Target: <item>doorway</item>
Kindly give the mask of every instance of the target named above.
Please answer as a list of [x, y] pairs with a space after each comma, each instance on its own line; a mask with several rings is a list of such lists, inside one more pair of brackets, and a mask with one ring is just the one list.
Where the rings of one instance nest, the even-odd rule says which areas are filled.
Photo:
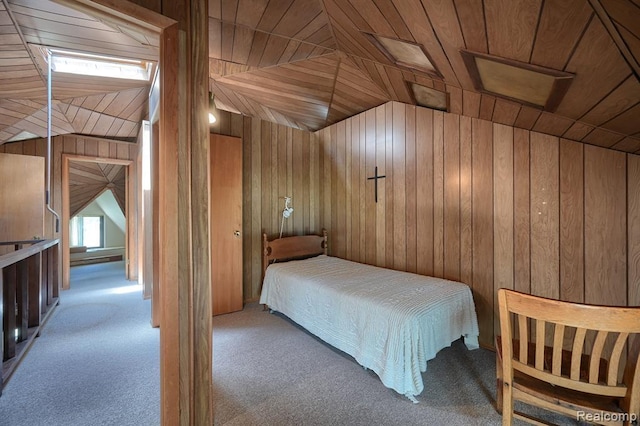
[[[124, 216], [124, 224], [111, 223], [112, 226], [124, 228], [124, 250], [94, 250], [91, 255], [72, 255], [76, 259], [81, 258], [98, 261], [105, 257], [114, 259], [120, 255], [124, 261], [126, 279], [135, 279], [137, 272], [137, 262], [130, 259], [137, 254], [135, 241], [136, 217], [132, 207], [136, 205], [133, 198], [135, 193], [133, 186], [135, 179], [130, 178], [135, 168], [135, 163], [130, 160], [91, 157], [76, 155], [62, 154], [62, 227], [61, 231], [62, 241], [61, 249], [62, 267], [62, 289], [70, 288], [70, 269], [72, 257], [71, 249], [72, 245], [76, 253], [89, 250], [96, 245], [96, 239], [102, 238], [103, 247], [106, 238], [104, 234], [106, 221], [114, 221], [99, 214], [86, 214], [80, 221], [76, 220], [76, 236], [70, 229], [70, 220], [98, 200], [109, 199], [103, 195], [110, 191], [114, 204], [104, 200], [101, 210], [120, 209]], [[83, 239], [83, 235], [77, 235], [86, 226], [95, 228], [84, 237], [92, 240], [86, 244], [77, 245]], [[102, 233], [96, 237], [95, 232]]]

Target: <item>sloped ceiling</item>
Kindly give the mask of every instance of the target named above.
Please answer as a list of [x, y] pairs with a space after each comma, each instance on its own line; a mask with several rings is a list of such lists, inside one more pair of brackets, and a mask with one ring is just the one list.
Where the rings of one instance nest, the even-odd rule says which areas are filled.
[[69, 193], [70, 217], [74, 216], [106, 191], [111, 191], [123, 214], [126, 216], [125, 208], [126, 172], [125, 166], [113, 164], [78, 161], [69, 161]]
[[[415, 104], [409, 85], [413, 82], [449, 94], [448, 111], [629, 152], [640, 152], [640, 0], [209, 0], [209, 27], [210, 87], [219, 108], [294, 127], [313, 131], [391, 100]], [[33, 49], [34, 44], [94, 51], [107, 54], [144, 59], [157, 59], [157, 41], [141, 35], [124, 34], [112, 26], [45, 0], [1, 0], [0, 11], [0, 142], [7, 142], [24, 131], [43, 137], [45, 79]], [[79, 133], [130, 139], [137, 134], [139, 120], [146, 114], [147, 85], [131, 87], [119, 82], [79, 83], [54, 79], [53, 133]], [[460, 52], [464, 51], [490, 55], [515, 63], [532, 65], [572, 74], [574, 79], [554, 112], [478, 90]], [[371, 41], [370, 34], [410, 42], [421, 46], [438, 70], [439, 76], [396, 65]]]

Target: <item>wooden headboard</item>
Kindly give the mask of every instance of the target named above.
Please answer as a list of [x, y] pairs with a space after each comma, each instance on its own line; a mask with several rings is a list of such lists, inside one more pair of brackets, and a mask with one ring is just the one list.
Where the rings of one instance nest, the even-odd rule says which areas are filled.
[[269, 242], [266, 233], [263, 234], [263, 279], [267, 267], [271, 261], [280, 260], [305, 258], [327, 253], [327, 231], [323, 229], [322, 235], [314, 235], [294, 236], [275, 239]]

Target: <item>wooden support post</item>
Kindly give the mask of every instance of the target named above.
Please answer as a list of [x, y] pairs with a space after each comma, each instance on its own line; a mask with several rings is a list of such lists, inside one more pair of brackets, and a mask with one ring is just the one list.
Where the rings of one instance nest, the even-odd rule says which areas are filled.
[[28, 291], [29, 295], [28, 308], [29, 313], [28, 320], [28, 327], [34, 327], [39, 326], [41, 321], [40, 308], [41, 299], [40, 288], [40, 282], [41, 276], [40, 265], [42, 256], [40, 252], [28, 258]]
[[3, 269], [4, 280], [3, 293], [3, 333], [4, 331], [3, 342], [4, 347], [3, 362], [15, 356], [16, 345], [15, 340], [16, 316], [15, 311], [16, 289], [16, 265], [12, 264]]
[[29, 277], [28, 272], [28, 264], [30, 257], [17, 263], [16, 268], [16, 302], [17, 308], [16, 323], [16, 327], [18, 330], [18, 342], [25, 340], [28, 336], [28, 308], [29, 304], [28, 285], [28, 281]]
[[177, 24], [164, 29], [161, 38], [160, 68], [161, 72], [159, 164], [159, 246], [160, 270], [158, 275], [161, 307], [160, 330], [161, 397], [161, 420], [163, 425], [213, 425], [212, 392], [212, 328], [208, 225], [209, 135], [207, 118], [208, 94], [208, 0], [161, 0], [164, 15], [176, 20]]
[[40, 273], [39, 289], [40, 297], [40, 314], [46, 313], [47, 303], [47, 286], [46, 284], [49, 273], [49, 263], [46, 249], [45, 251], [41, 252]]

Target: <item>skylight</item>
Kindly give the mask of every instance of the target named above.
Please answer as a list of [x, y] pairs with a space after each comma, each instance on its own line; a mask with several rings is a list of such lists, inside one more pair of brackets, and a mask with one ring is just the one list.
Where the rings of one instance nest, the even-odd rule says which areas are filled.
[[125, 79], [148, 81], [151, 75], [152, 63], [145, 61], [103, 56], [66, 51], [54, 49], [50, 49], [52, 71], [62, 73], [68, 73], [81, 75]]

